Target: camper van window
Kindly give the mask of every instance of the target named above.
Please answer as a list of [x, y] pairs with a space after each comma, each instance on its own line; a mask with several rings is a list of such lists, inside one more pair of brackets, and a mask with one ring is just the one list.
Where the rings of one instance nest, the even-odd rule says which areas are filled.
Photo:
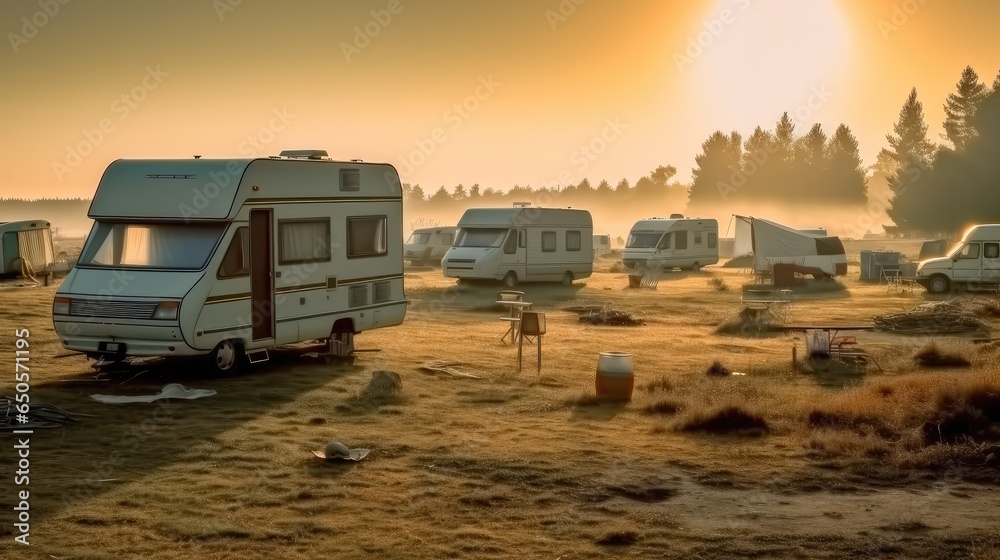
[[279, 264], [291, 264], [309, 262], [327, 262], [331, 259], [330, 246], [330, 219], [312, 219], [308, 220], [278, 220], [279, 248]]
[[413, 233], [406, 242], [406, 244], [411, 245], [425, 245], [429, 243], [431, 235], [430, 233]]
[[249, 274], [249, 228], [244, 226], [237, 228], [220, 266], [217, 276], [219, 279], [246, 276]]
[[504, 254], [516, 254], [517, 250], [517, 235], [516, 230], [509, 230], [506, 240], [504, 244]]
[[963, 259], [978, 259], [980, 254], [979, 247], [979, 243], [969, 243], [964, 246], [958, 254], [958, 258]]
[[665, 233], [657, 246], [658, 249], [671, 249], [671, 241], [674, 233]]
[[581, 251], [581, 231], [566, 231], [566, 251]]
[[543, 231], [541, 234], [541, 248], [542, 252], [555, 252], [557, 243], [556, 232], [552, 231]]
[[204, 267], [223, 234], [227, 224], [171, 224], [117, 223], [97, 222], [78, 263], [83, 266], [102, 267], [123, 267], [198, 270]]
[[526, 248], [526, 236], [527, 238], [526, 230], [520, 229], [518, 232], [518, 247], [522, 248]]
[[654, 248], [660, 240], [662, 233], [657, 232], [653, 233], [630, 233], [630, 234], [626, 243], [626, 248]]
[[442, 236], [442, 244], [445, 246], [449, 246], [453, 245], [454, 241], [454, 233], [443, 233]]
[[707, 244], [708, 248], [713, 249], [717, 247], [717, 233], [709, 232], [707, 236]]
[[702, 244], [702, 232], [694, 232], [694, 237], [693, 244], [698, 245]]
[[348, 258], [376, 256], [387, 254], [386, 233], [387, 218], [383, 216], [371, 216], [367, 217], [348, 217], [347, 238], [348, 247], [347, 254]]
[[458, 247], [478, 247], [482, 248], [489, 247], [499, 247], [504, 239], [507, 229], [493, 228], [467, 228], [459, 231], [455, 246]]
[[984, 243], [984, 258], [993, 259], [1000, 258], [1000, 244], [996, 243]]
[[687, 249], [688, 243], [688, 231], [677, 231], [675, 237], [675, 249], [680, 250]]

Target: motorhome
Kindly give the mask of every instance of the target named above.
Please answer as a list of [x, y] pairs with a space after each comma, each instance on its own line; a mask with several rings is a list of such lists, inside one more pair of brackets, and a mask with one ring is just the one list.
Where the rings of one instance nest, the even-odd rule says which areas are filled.
[[969, 228], [958, 243], [944, 256], [921, 261], [918, 266], [916, 281], [932, 293], [942, 293], [958, 287], [970, 288], [985, 285], [996, 287], [1000, 282], [1000, 224], [981, 224]]
[[718, 223], [715, 219], [688, 218], [676, 215], [670, 218], [650, 218], [637, 221], [632, 228], [623, 251], [623, 265], [628, 269], [643, 267], [670, 269], [675, 267], [697, 271], [703, 266], [716, 264], [719, 260], [718, 241]]
[[545, 208], [528, 206], [505, 208], [471, 208], [466, 211], [458, 224], [459, 230], [454, 246], [449, 249], [441, 263], [444, 276], [463, 280], [486, 279], [501, 280], [506, 287], [513, 287], [522, 282], [560, 282], [569, 286], [573, 281], [591, 276], [593, 269], [593, 227], [591, 214], [586, 210], [563, 208]]
[[233, 371], [246, 362], [265, 361], [268, 347], [317, 339], [328, 341], [333, 354], [352, 356], [354, 335], [366, 330], [400, 324], [404, 318], [401, 185], [396, 170], [389, 164], [332, 161], [323, 150], [294, 150], [271, 157], [248, 159], [119, 160], [111, 163], [101, 179], [87, 215], [96, 221], [78, 260], [56, 294], [53, 304], [54, 325], [63, 347], [115, 362], [130, 357], [209, 357], [219, 371]]
[[24, 220], [12, 222], [0, 222], [0, 275], [6, 276], [13, 275], [30, 275], [46, 271], [54, 262], [54, 253], [50, 222], [43, 220]]
[[439, 263], [447, 251], [453, 244], [458, 228], [449, 226], [447, 227], [432, 227], [415, 229], [404, 244], [404, 258], [410, 262], [422, 264]]
[[598, 257], [606, 255], [612, 252], [611, 241], [611, 236], [608, 234], [593, 234], [593, 253], [595, 257]]

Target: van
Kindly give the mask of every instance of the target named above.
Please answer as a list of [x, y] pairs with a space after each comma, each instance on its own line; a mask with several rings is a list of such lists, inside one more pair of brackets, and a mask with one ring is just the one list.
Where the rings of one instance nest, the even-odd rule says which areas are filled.
[[623, 265], [630, 270], [640, 267], [671, 269], [676, 268], [697, 271], [703, 266], [716, 264], [719, 260], [718, 241], [718, 222], [713, 219], [691, 218], [676, 215], [670, 218], [651, 218], [637, 221], [630, 231], [623, 253]]
[[11, 222], [0, 222], [0, 276], [30, 275], [45, 272], [51, 268], [55, 261], [51, 227], [49, 222], [45, 220], [26, 220]]
[[611, 243], [611, 236], [608, 234], [593, 234], [593, 253], [595, 257], [598, 257], [606, 255], [612, 252]]
[[453, 245], [458, 227], [431, 227], [415, 229], [404, 244], [404, 259], [416, 264], [432, 264], [439, 263], [449, 248]]
[[444, 275], [461, 281], [479, 279], [501, 280], [505, 287], [511, 288], [522, 282], [560, 282], [569, 286], [573, 281], [591, 276], [593, 269], [593, 227], [591, 214], [586, 210], [563, 208], [513, 207], [509, 208], [473, 208], [466, 211], [458, 224], [459, 230], [454, 246], [449, 249], [441, 262]]
[[95, 222], [79, 258], [55, 295], [52, 312], [55, 329], [64, 347], [114, 364], [128, 357], [208, 357], [221, 373], [236, 370], [246, 361], [265, 361], [269, 347], [317, 339], [327, 341], [333, 354], [352, 356], [354, 335], [367, 330], [401, 324], [405, 314], [402, 243], [402, 194], [398, 174], [390, 164], [332, 161], [322, 150], [295, 150], [274, 157], [247, 159], [118, 160], [110, 164], [100, 181], [88, 213]]
[[957, 287], [973, 287], [984, 284], [994, 286], [1000, 284], [1000, 224], [984, 224], [973, 226], [966, 231], [961, 240], [944, 256], [921, 261], [918, 266], [915, 281], [932, 293], [943, 293]]

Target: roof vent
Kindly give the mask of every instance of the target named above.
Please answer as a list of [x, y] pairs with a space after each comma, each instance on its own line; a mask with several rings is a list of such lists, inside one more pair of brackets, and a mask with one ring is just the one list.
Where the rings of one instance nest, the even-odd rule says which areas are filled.
[[514, 202], [512, 207], [521, 208], [529, 207], [531, 206], [531, 202]]
[[670, 214], [669, 219], [683, 219], [685, 218], [683, 214], [679, 213], [672, 213], [674, 214]]
[[284, 150], [279, 153], [279, 157], [298, 159], [309, 159], [313, 160], [330, 159], [326, 150]]

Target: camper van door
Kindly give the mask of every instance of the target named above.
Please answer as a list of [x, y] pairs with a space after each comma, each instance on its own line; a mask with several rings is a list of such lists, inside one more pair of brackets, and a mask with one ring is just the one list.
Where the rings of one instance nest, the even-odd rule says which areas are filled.
[[982, 280], [981, 272], [982, 266], [981, 252], [982, 248], [980, 242], [968, 242], [957, 252], [953, 256], [953, 278], [959, 282], [977, 282]]
[[985, 283], [995, 284], [1000, 282], [1000, 243], [996, 242], [983, 242], [983, 249], [982, 280]]
[[512, 228], [508, 232], [502, 247], [500, 273], [505, 275], [509, 271], [513, 271], [519, 280], [524, 280], [526, 276], [527, 253], [526, 246], [527, 232], [525, 228]]
[[271, 240], [272, 210], [254, 210], [250, 211], [250, 244], [251, 310], [252, 337], [254, 341], [274, 338], [274, 289], [272, 273], [273, 262]]

